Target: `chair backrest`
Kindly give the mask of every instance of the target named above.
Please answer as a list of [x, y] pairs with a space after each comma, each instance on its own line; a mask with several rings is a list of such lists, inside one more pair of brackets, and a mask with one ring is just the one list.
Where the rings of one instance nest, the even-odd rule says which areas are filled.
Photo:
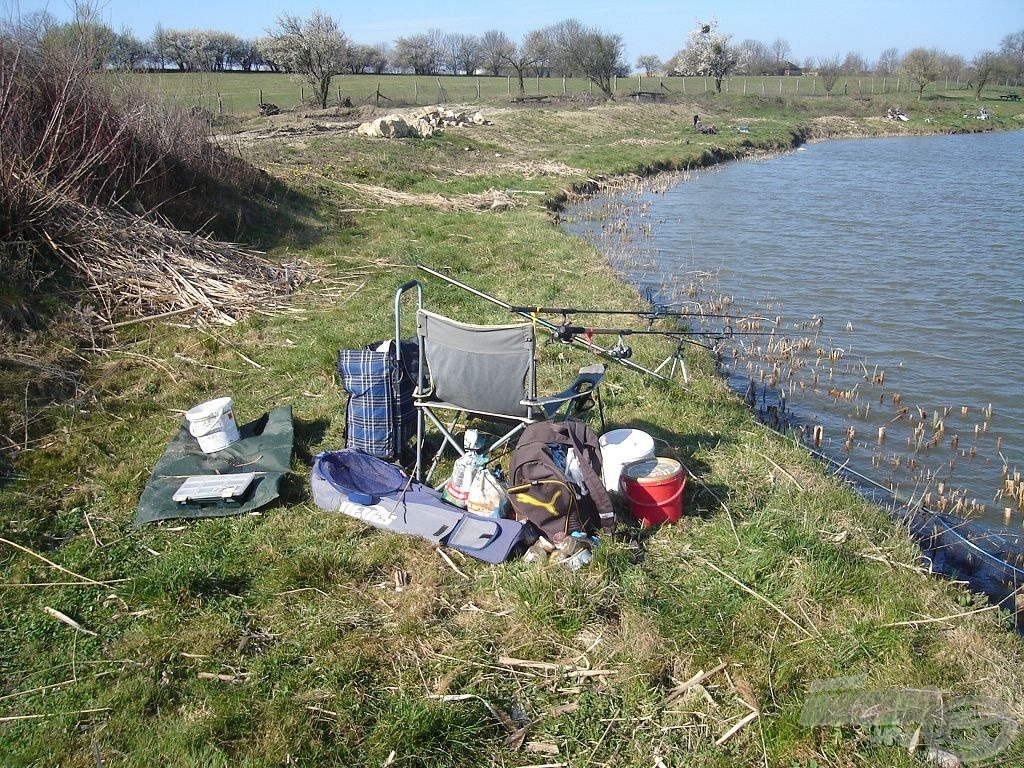
[[531, 418], [532, 410], [521, 403], [525, 399], [534, 399], [536, 392], [534, 361], [535, 337], [533, 326], [527, 323], [490, 326], [462, 323], [420, 308], [417, 313], [417, 327], [424, 354], [434, 398], [469, 411], [519, 418]]

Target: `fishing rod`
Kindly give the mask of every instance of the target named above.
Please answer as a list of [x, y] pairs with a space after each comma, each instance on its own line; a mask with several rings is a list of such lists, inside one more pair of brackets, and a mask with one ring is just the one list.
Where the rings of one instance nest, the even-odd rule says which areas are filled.
[[757, 319], [765, 319], [725, 314], [707, 313], [699, 311], [669, 311], [662, 305], [655, 304], [653, 308], [648, 310], [620, 310], [586, 309], [571, 307], [541, 307], [510, 305], [510, 311], [520, 313], [558, 315], [566, 316], [579, 314], [594, 315], [620, 315], [641, 317], [645, 319], [654, 320], [661, 318], [719, 318], [736, 320]]
[[679, 329], [652, 329], [608, 328], [568, 325], [564, 324], [557, 326], [559, 341], [570, 341], [572, 336], [581, 335], [658, 335], [673, 338], [695, 336], [707, 336], [717, 338], [731, 338], [735, 336], [766, 336], [764, 332], [754, 331], [736, 332], [728, 325], [722, 332], [702, 331], [691, 331]]
[[[417, 264], [417, 268], [469, 293], [532, 321], [549, 332], [557, 338], [559, 326], [534, 314], [527, 308], [515, 307], [511, 304], [422, 264]], [[621, 353], [601, 346], [588, 339], [574, 336], [565, 343], [572, 343], [615, 361], [624, 366], [633, 370], [644, 373], [662, 381], [671, 381], [675, 380], [621, 355]]]
[[[614, 335], [618, 337], [615, 346], [607, 350], [610, 356], [617, 359], [629, 359], [632, 355], [632, 348], [626, 345], [623, 336], [636, 334], [647, 335], [657, 335], [673, 339], [681, 343], [689, 343], [714, 352], [719, 350], [714, 346], [697, 341], [688, 337], [704, 333], [702, 332], [649, 330], [616, 328], [595, 328], [579, 326], [560, 325], [550, 329], [554, 337], [553, 341], [558, 341], [564, 343], [571, 343], [577, 340], [576, 336], [584, 336], [589, 343], [594, 335]], [[682, 355], [680, 350], [676, 355]]]

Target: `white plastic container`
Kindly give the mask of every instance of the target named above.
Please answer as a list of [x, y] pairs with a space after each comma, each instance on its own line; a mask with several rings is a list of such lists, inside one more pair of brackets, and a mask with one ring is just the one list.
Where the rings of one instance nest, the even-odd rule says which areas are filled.
[[600, 436], [599, 440], [602, 456], [602, 479], [607, 491], [620, 492], [620, 475], [625, 464], [655, 457], [655, 442], [649, 434], [637, 429], [620, 429], [608, 432]]
[[241, 438], [233, 410], [233, 402], [231, 397], [221, 397], [195, 406], [185, 414], [189, 427], [190, 434], [197, 438], [200, 448], [206, 453], [212, 453], [223, 449], [236, 442]]

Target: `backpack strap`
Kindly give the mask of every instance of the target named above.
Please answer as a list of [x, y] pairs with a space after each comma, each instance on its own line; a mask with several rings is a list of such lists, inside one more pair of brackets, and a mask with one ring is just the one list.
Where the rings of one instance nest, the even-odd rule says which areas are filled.
[[599, 444], [592, 430], [583, 422], [568, 422], [561, 422], [566, 428], [567, 436], [576, 452], [587, 489], [597, 511], [601, 528], [605, 534], [611, 534], [615, 526], [614, 507], [601, 477], [596, 473], [594, 468], [601, 460]]

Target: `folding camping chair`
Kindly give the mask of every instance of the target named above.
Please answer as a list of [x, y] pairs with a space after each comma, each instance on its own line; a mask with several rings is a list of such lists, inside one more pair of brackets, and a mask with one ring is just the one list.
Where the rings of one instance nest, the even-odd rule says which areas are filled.
[[[480, 325], [460, 322], [424, 309], [422, 285], [413, 279], [399, 288], [395, 297], [396, 330], [400, 325], [401, 295], [414, 287], [417, 291], [417, 338], [420, 359], [419, 378], [413, 398], [417, 411], [417, 442], [416, 477], [424, 478], [424, 426], [426, 418], [439, 430], [443, 440], [438, 456], [448, 444], [461, 456], [465, 451], [452, 434], [462, 417], [472, 417], [502, 425], [505, 430], [486, 450], [493, 451], [507, 443], [532, 422], [579, 416], [593, 405], [606, 368], [600, 363], [582, 367], [575, 381], [560, 393], [545, 397], [537, 396], [535, 329], [532, 324]], [[454, 414], [446, 425], [440, 412]]]

